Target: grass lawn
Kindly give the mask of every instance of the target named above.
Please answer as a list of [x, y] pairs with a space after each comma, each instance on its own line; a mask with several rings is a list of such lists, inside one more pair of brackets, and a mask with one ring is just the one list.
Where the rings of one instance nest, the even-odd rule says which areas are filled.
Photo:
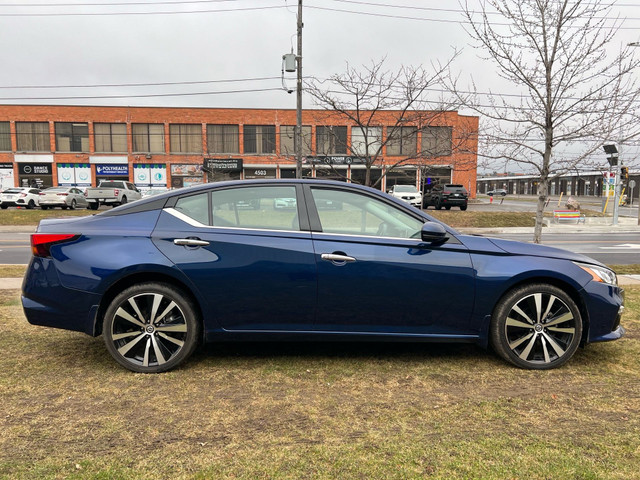
[[160, 375], [132, 374], [111, 361], [101, 340], [81, 334], [31, 326], [24, 321], [17, 291], [0, 291], [0, 338], [4, 339], [0, 367], [2, 410], [0, 417], [0, 478], [143, 479], [151, 478], [322, 479], [638, 479], [640, 464], [640, 288], [628, 288], [624, 324], [629, 331], [623, 340], [581, 348], [569, 365], [549, 372], [517, 370], [477, 347], [465, 345], [385, 344], [218, 344], [202, 348], [183, 368]]

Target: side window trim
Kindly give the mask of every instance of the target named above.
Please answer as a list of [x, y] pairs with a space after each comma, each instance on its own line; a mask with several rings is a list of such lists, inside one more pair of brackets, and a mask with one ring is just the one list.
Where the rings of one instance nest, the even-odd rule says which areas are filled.
[[[192, 219], [189, 223], [196, 226], [215, 228], [228, 228], [244, 230], [258, 230], [271, 231], [310, 232], [310, 223], [308, 210], [302, 183], [284, 182], [282, 183], [249, 183], [245, 185], [239, 185], [227, 186], [220, 188], [212, 187], [205, 190], [200, 190], [169, 198], [164, 207], [164, 209], [175, 211], [176, 204], [181, 199], [207, 192], [208, 212], [208, 225], [204, 225], [196, 220]], [[295, 188], [299, 230], [283, 230], [264, 228], [254, 228], [238, 226], [234, 227], [216, 226], [213, 221], [213, 203], [212, 192], [230, 189], [258, 187], [269, 187], [274, 186], [281, 187], [286, 186]]]
[[[305, 204], [306, 202], [310, 223], [310, 231], [323, 233], [322, 226], [313, 196], [312, 189], [325, 190], [340, 190], [349, 193], [354, 193], [353, 189], [343, 188], [339, 186], [329, 186], [308, 184], [304, 184]], [[368, 196], [374, 199], [382, 202], [401, 211], [414, 219], [424, 222], [429, 221], [409, 210], [406, 210], [391, 202], [387, 202], [385, 198], [381, 198], [370, 195], [364, 191], [358, 191], [357, 194]]]

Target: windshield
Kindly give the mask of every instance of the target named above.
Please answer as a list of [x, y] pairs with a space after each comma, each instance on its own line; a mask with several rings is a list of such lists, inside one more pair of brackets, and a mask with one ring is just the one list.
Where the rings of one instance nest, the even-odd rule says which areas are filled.
[[397, 192], [404, 192], [408, 193], [409, 192], [413, 193], [417, 192], [417, 188], [415, 186], [407, 185], [396, 185], [393, 189]]

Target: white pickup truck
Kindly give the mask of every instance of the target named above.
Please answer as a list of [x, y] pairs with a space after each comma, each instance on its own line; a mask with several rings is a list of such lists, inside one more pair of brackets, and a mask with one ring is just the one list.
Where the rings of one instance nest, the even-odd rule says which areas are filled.
[[131, 182], [110, 180], [100, 181], [99, 187], [87, 188], [85, 195], [88, 205], [88, 209], [97, 210], [101, 204], [115, 206], [121, 205], [141, 198], [141, 193]]

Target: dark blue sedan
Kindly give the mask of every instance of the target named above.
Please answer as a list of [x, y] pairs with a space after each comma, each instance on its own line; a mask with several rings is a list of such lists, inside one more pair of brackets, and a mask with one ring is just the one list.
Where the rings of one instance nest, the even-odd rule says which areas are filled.
[[[624, 300], [614, 272], [591, 258], [550, 247], [461, 234], [402, 201], [374, 189], [338, 182], [307, 180], [225, 182], [177, 190], [132, 203], [90, 217], [42, 221], [32, 239], [33, 255], [23, 285], [22, 302], [28, 322], [103, 336], [109, 353], [123, 366], [136, 372], [162, 372], [185, 362], [201, 341], [238, 340], [356, 340], [469, 342], [491, 347], [504, 359], [522, 368], [547, 369], [565, 364], [581, 344], [618, 339], [625, 333], [619, 322]], [[291, 203], [282, 209], [282, 198]]]

